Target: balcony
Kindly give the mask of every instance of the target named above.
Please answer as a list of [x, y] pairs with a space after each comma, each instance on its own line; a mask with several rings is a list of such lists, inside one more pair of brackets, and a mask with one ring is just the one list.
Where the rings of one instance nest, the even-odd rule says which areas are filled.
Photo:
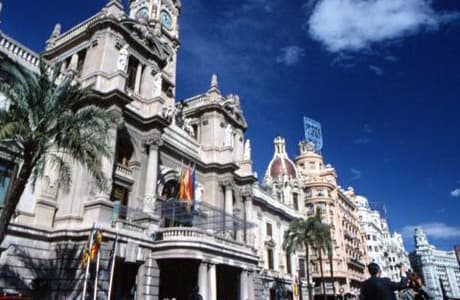
[[182, 243], [192, 247], [194, 246], [202, 248], [206, 245], [223, 249], [228, 249], [237, 250], [240, 252], [254, 255], [254, 250], [250, 247], [242, 242], [237, 241], [233, 239], [225, 237], [210, 230], [203, 230], [198, 228], [188, 227], [170, 227], [168, 228], [161, 228], [156, 235], [156, 239], [160, 244], [163, 243], [173, 244]]
[[[177, 248], [190, 248], [190, 251], [199, 251], [206, 249], [227, 253], [229, 255], [238, 255], [252, 260], [256, 259], [256, 253], [251, 244], [247, 230], [256, 225], [244, 220], [232, 214], [228, 214], [222, 209], [213, 206], [205, 202], [193, 201], [184, 201], [175, 199], [171, 199], [166, 201], [157, 201], [155, 208], [155, 215], [160, 216], [160, 228], [157, 232], [155, 238], [160, 248], [165, 247], [166, 249]], [[243, 241], [246, 234], [246, 242]]]
[[126, 182], [132, 184], [134, 181], [133, 177], [133, 173], [131, 169], [127, 166], [118, 163], [115, 168], [115, 178], [124, 182]]

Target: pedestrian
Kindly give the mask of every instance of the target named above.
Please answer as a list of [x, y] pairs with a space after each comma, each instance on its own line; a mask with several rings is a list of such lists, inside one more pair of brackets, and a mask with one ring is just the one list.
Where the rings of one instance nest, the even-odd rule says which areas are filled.
[[203, 300], [203, 298], [199, 293], [199, 286], [195, 286], [192, 290], [192, 292], [189, 297], [188, 300]]
[[360, 300], [396, 300], [395, 292], [406, 288], [407, 284], [406, 269], [403, 265], [400, 268], [401, 278], [401, 282], [393, 282], [388, 278], [381, 278], [381, 270], [378, 264], [374, 263], [370, 263], [368, 266], [368, 270], [371, 276], [368, 280], [364, 281], [361, 286]]
[[408, 277], [407, 288], [401, 291], [399, 296], [401, 300], [425, 300], [434, 299], [430, 291], [423, 285], [422, 279], [416, 272], [408, 273]]

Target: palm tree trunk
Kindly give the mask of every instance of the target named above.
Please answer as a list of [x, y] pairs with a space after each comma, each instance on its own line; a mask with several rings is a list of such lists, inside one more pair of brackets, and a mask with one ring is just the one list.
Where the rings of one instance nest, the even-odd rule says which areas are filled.
[[32, 170], [31, 164], [24, 162], [21, 168], [19, 176], [14, 180], [12, 182], [12, 187], [10, 191], [7, 195], [5, 201], [5, 205], [1, 212], [0, 219], [0, 246], [3, 241], [6, 235], [11, 218], [14, 213], [28, 181], [31, 174]]
[[333, 263], [333, 258], [332, 247], [333, 246], [329, 247], [328, 252], [330, 268], [331, 279], [332, 283], [334, 299], [335, 299], [336, 295], [336, 291], [334, 278]]
[[312, 288], [310, 280], [309, 261], [309, 245], [305, 243], [304, 245], [306, 249], [306, 264], [307, 286], [309, 298], [309, 300], [313, 300]]
[[319, 257], [320, 269], [321, 283], [323, 295], [324, 300], [328, 300], [327, 299], [325, 284], [324, 277], [323, 266], [322, 255], [322, 251], [323, 250], [319, 249]]

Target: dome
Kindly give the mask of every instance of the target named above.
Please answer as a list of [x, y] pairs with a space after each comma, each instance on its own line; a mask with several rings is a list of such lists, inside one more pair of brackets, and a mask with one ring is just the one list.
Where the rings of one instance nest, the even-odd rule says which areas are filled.
[[296, 172], [294, 163], [287, 158], [275, 158], [272, 162], [270, 168], [270, 176], [275, 179], [279, 178], [281, 176], [286, 174], [290, 178], [296, 178]]
[[284, 176], [286, 176], [290, 179], [297, 179], [297, 173], [295, 164], [290, 160], [286, 151], [285, 139], [281, 137], [277, 137], [274, 141], [275, 150], [273, 158], [269, 164], [267, 170], [266, 174], [266, 178], [276, 181], [280, 179]]

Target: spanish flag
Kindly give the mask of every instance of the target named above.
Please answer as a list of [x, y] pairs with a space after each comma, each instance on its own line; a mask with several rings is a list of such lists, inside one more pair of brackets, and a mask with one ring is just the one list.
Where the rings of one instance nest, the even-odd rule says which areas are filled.
[[86, 243], [83, 249], [80, 262], [80, 267], [85, 268], [90, 254], [89, 248], [91, 247], [91, 243], [94, 236], [95, 227], [94, 226], [92, 227]]
[[91, 261], [95, 259], [102, 243], [102, 232], [99, 230], [98, 229], [95, 235], [95, 238], [93, 242], [93, 244], [91, 250]]

